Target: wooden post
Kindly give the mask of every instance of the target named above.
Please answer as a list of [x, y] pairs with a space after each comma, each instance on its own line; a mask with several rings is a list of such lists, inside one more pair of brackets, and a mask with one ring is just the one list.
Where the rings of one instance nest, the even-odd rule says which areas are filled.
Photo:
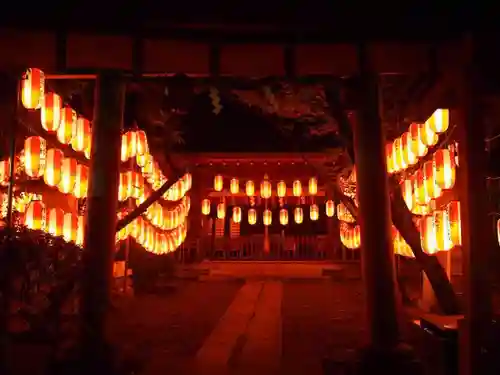
[[111, 287], [113, 257], [115, 250], [115, 239], [116, 229], [121, 139], [120, 135], [122, 126], [124, 103], [124, 79], [119, 71], [101, 71], [97, 77], [95, 90], [94, 113], [92, 132], [92, 149], [84, 242], [83, 270], [81, 304], [81, 313], [82, 321], [81, 332], [83, 365], [90, 370], [97, 370], [103, 373], [109, 373], [109, 361], [105, 337], [105, 327]]
[[356, 369], [357, 374], [372, 374], [378, 372], [388, 374], [415, 373], [416, 369], [412, 351], [401, 345], [398, 324], [398, 300], [391, 229], [391, 215], [385, 153], [385, 137], [379, 112], [378, 74], [372, 70], [365, 45], [359, 47], [360, 80], [358, 90], [358, 113], [353, 124], [357, 177], [357, 191], [359, 206], [358, 222], [361, 226], [362, 258], [362, 268], [367, 315], [368, 346], [360, 354]]
[[459, 136], [459, 190], [461, 207], [462, 238], [464, 289], [464, 310], [465, 316], [461, 337], [460, 374], [467, 375], [480, 375], [488, 373], [487, 364], [482, 353], [486, 338], [491, 325], [491, 291], [488, 278], [489, 268], [489, 252], [495, 250], [494, 237], [488, 217], [488, 197], [486, 187], [486, 176], [487, 158], [484, 139], [485, 134], [477, 84], [477, 69], [474, 64], [474, 47], [472, 37], [468, 37], [464, 44], [462, 70], [459, 74], [459, 107], [457, 115]]

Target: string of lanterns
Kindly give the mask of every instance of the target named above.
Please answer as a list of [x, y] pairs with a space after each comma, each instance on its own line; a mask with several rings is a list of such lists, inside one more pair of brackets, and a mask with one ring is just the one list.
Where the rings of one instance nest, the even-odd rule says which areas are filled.
[[[158, 253], [173, 251], [184, 241], [187, 230], [186, 220], [190, 207], [190, 199], [186, 194], [192, 187], [192, 177], [188, 172], [172, 185], [163, 195], [162, 199], [179, 203], [172, 209], [165, 208], [158, 202], [149, 207], [142, 217], [136, 219], [117, 235], [117, 240], [133, 236], [146, 250]], [[75, 112], [70, 106], [64, 105], [61, 97], [53, 92], [45, 92], [45, 75], [41, 70], [32, 68], [26, 71], [21, 80], [21, 101], [24, 107], [31, 110], [40, 110], [40, 118], [42, 127], [45, 131], [55, 133], [58, 142], [84, 154], [85, 158], [90, 159], [91, 149], [91, 127], [89, 121]], [[88, 168], [73, 158], [65, 158], [63, 151], [56, 148], [47, 149], [47, 141], [42, 137], [27, 137], [24, 149], [18, 159], [25, 174], [32, 179], [42, 178], [48, 186], [57, 187], [60, 192], [73, 195], [77, 198], [85, 198], [88, 190]], [[145, 132], [133, 130], [122, 134], [121, 161], [125, 162], [133, 158], [141, 170], [141, 174], [132, 170], [120, 173], [119, 192], [119, 201], [134, 199], [137, 206], [143, 202], [152, 190], [156, 190], [168, 180], [162, 173], [158, 163], [150, 153]], [[58, 235], [61, 221], [60, 209], [51, 209], [47, 218], [41, 201], [34, 201], [28, 206], [30, 219], [24, 219], [35, 229], [47, 228], [51, 234]], [[0, 164], [0, 185], [7, 185], [9, 178], [9, 160], [2, 160]], [[152, 189], [146, 185], [146, 181], [151, 185]], [[45, 225], [47, 219], [49, 224]]]
[[424, 123], [420, 124], [416, 123], [412, 123], [409, 127], [407, 131], [386, 146], [386, 151], [387, 169], [389, 173], [397, 173], [407, 169], [410, 166], [417, 164], [419, 160], [428, 153], [429, 148], [437, 144], [439, 138], [439, 134], [444, 133], [449, 127], [449, 109], [437, 109]]
[[[211, 203], [210, 199], [206, 198], [202, 200], [201, 207], [201, 213], [206, 216], [210, 215], [211, 209]], [[317, 204], [311, 204], [309, 208], [310, 220], [315, 221], [319, 220], [319, 208]], [[222, 202], [217, 204], [216, 209], [216, 215], [218, 219], [224, 219], [226, 215], [226, 205]], [[325, 206], [326, 216], [330, 218], [334, 216], [335, 210], [334, 202], [331, 200], [327, 200]], [[236, 223], [240, 223], [242, 219], [242, 211], [241, 207], [235, 206], [232, 212], [232, 220]], [[294, 214], [294, 220], [296, 224], [301, 224], [303, 221], [303, 207], [296, 207], [293, 212]], [[282, 207], [279, 212], [279, 221], [281, 225], [288, 225], [288, 210]], [[251, 207], [248, 211], [248, 223], [254, 226], [257, 222], [257, 210]], [[263, 216], [263, 221], [264, 225], [271, 225], [272, 221], [272, 211], [268, 209], [264, 209], [262, 214]]]
[[[420, 233], [422, 249], [428, 254], [434, 254], [439, 251], [449, 251], [455, 247], [461, 245], [460, 202], [455, 200], [448, 203], [444, 209], [437, 209], [436, 200], [444, 195], [445, 191], [453, 189], [456, 179], [457, 168], [459, 164], [457, 145], [453, 143], [447, 147], [438, 149], [434, 152], [431, 159], [423, 163], [421, 167], [411, 174], [404, 177], [400, 185], [402, 196], [408, 208], [415, 217], [415, 223]], [[387, 145], [386, 149], [387, 167], [389, 173], [400, 173], [417, 164], [439, 140], [439, 135], [445, 132], [449, 127], [450, 122], [448, 109], [437, 109], [424, 124], [411, 124], [407, 132]], [[339, 205], [337, 209], [338, 218], [342, 221], [340, 232], [341, 241], [347, 248], [354, 249], [361, 247], [359, 226], [348, 225], [355, 221], [344, 206]], [[412, 250], [393, 226], [393, 241], [395, 254], [407, 257], [413, 257]], [[349, 179], [352, 183], [356, 183], [355, 168]]]
[[[71, 213], [65, 213], [61, 208], [47, 208], [40, 195], [36, 196], [32, 195], [29, 202], [25, 205], [15, 205], [14, 209], [20, 209], [24, 216], [22, 222], [27, 228], [34, 230], [40, 230], [55, 236], [62, 237], [65, 241], [74, 243], [79, 246], [83, 246], [84, 224], [84, 216], [78, 216]], [[169, 231], [160, 231], [141, 217], [139, 217], [116, 234], [117, 243], [131, 236], [148, 251], [158, 254], [165, 254], [173, 251], [182, 244], [185, 239], [187, 232], [187, 227], [185, 221], [181, 224]], [[4, 194], [2, 204], [7, 201], [6, 193]]]
[[[269, 199], [273, 194], [272, 183], [266, 178], [264, 178], [260, 185], [259, 195], [264, 199]], [[308, 186], [307, 191], [309, 196], [316, 196], [318, 193], [318, 183], [316, 177], [311, 177], [308, 181]], [[276, 197], [283, 198], [287, 196], [287, 186], [285, 181], [281, 180], [276, 184]], [[229, 182], [229, 193], [235, 195], [240, 193], [240, 181], [236, 178], [231, 178]], [[217, 192], [222, 192], [224, 188], [224, 177], [221, 175], [214, 176], [213, 189]], [[245, 194], [249, 197], [253, 197], [256, 195], [255, 182], [249, 179], [244, 185], [245, 187]], [[295, 180], [292, 184], [292, 195], [296, 197], [301, 197], [303, 194], [303, 188], [300, 180]]]

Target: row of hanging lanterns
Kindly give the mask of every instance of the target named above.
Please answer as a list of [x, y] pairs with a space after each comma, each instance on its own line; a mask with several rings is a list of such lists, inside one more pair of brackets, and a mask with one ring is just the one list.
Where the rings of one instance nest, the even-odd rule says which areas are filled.
[[[91, 142], [91, 127], [89, 121], [75, 112], [70, 106], [64, 105], [61, 97], [54, 93], [45, 91], [45, 75], [40, 69], [28, 69], [23, 76], [21, 82], [21, 102], [25, 108], [33, 110], [40, 109], [41, 124], [44, 130], [55, 134], [60, 144], [69, 145], [77, 152], [82, 152], [90, 160]], [[47, 186], [57, 186], [62, 193], [72, 193], [78, 198], [86, 197], [88, 187], [88, 168], [71, 158], [66, 158], [60, 149], [47, 149], [47, 141], [41, 137], [30, 137], [26, 140], [22, 160], [26, 174], [32, 178], [43, 178]], [[185, 195], [192, 185], [192, 176], [188, 173], [180, 179], [163, 195], [163, 199], [171, 201], [183, 200], [173, 209], [167, 210], [158, 202], [147, 210], [145, 216], [151, 221], [151, 225], [139, 217], [132, 225], [142, 227], [171, 229], [169, 233], [155, 233], [153, 242], [150, 236], [138, 235], [137, 240], [149, 251], [160, 253], [172, 251], [180, 245], [185, 237], [187, 228], [185, 222], [190, 206], [189, 197]], [[119, 199], [135, 198], [139, 205], [145, 198], [145, 179], [156, 191], [167, 179], [162, 174], [158, 164], [150, 154], [145, 131], [128, 131], [122, 135], [121, 160], [124, 162], [134, 157], [143, 174], [131, 171], [120, 174]], [[42, 201], [32, 201], [26, 209], [25, 222], [30, 229], [40, 229], [57, 236], [64, 234], [64, 228], [74, 222], [68, 214], [57, 208], [52, 209], [45, 215], [45, 207]], [[9, 160], [0, 161], [0, 184], [5, 185], [9, 179]], [[76, 238], [68, 235], [64, 237], [75, 242]], [[148, 233], [152, 234], [152, 229], [147, 229]]]
[[438, 141], [439, 134], [444, 133], [449, 127], [449, 109], [437, 109], [424, 124], [412, 123], [409, 127], [407, 131], [386, 146], [386, 151], [387, 169], [389, 173], [396, 173], [406, 169], [410, 166], [415, 165], [421, 158], [427, 154], [429, 148], [435, 145]]
[[458, 159], [449, 148], [443, 148], [436, 151], [433, 155], [433, 159], [426, 162], [410, 177], [402, 181], [401, 186], [401, 192], [408, 209], [414, 214], [418, 215], [429, 213], [430, 203], [441, 196], [445, 190], [449, 190], [454, 187], [456, 179], [456, 160]]
[[[61, 208], [55, 208], [47, 209], [42, 200], [34, 200], [29, 203], [24, 214], [24, 225], [28, 228], [34, 230], [40, 230], [55, 236], [62, 237], [65, 241], [74, 243], [80, 246], [83, 245], [84, 225], [84, 217], [75, 215], [71, 213], [65, 213]], [[182, 224], [170, 231], [160, 231], [145, 220], [141, 218], [137, 218], [117, 234], [117, 242], [131, 236], [148, 251], [158, 254], [162, 254], [174, 251], [182, 244], [185, 239], [187, 231], [186, 225]]]
[[[186, 222], [186, 220], [190, 210], [190, 196], [185, 196], [180, 203], [173, 209], [168, 209], [164, 207], [158, 201], [149, 206], [145, 213], [146, 218], [156, 227], [163, 230], [171, 230]], [[137, 201], [138, 205], [143, 202], [138, 202]]]
[[[325, 205], [325, 212], [327, 217], [333, 217], [335, 210], [335, 206], [333, 200], [328, 200]], [[211, 201], [208, 199], [203, 199], [201, 205], [201, 211], [203, 215], [209, 215], [211, 208]], [[319, 219], [319, 208], [317, 204], [312, 204], [310, 207], [310, 220], [315, 221]], [[217, 218], [221, 219], [225, 217], [225, 203], [218, 203], [216, 210]], [[241, 221], [241, 207], [233, 207], [233, 221], [237, 223]], [[285, 226], [287, 222], [288, 224], [288, 219], [280, 219], [280, 223]], [[279, 212], [287, 212], [287, 209], [283, 209]], [[286, 221], [285, 225], [282, 223]], [[302, 222], [302, 219], [299, 221]]]
[[[52, 92], [45, 92], [45, 82], [44, 73], [38, 69], [28, 69], [22, 79], [22, 86], [21, 100], [26, 109], [40, 109], [41, 125], [47, 132], [56, 133], [56, 138], [60, 143], [71, 146], [75, 151], [83, 152], [89, 160], [91, 148], [91, 130], [90, 121], [81, 116], [77, 116], [76, 112], [69, 106], [64, 106], [60, 96]], [[141, 130], [127, 132], [122, 135], [121, 154], [121, 160], [125, 162], [131, 158], [137, 158], [137, 163], [142, 169], [148, 181], [156, 190], [167, 179], [162, 174], [158, 164], [150, 154], [146, 134]]]
[[[78, 198], [82, 198], [86, 196], [88, 185], [88, 167], [77, 163], [76, 159], [70, 158], [65, 158], [62, 150], [54, 148], [47, 150], [47, 142], [43, 137], [37, 136], [32, 136], [25, 139], [23, 157], [25, 173], [32, 178], [39, 178], [43, 176], [45, 183], [49, 186], [53, 187], [57, 186], [61, 192], [67, 194], [71, 192]], [[124, 200], [129, 197], [140, 198], [144, 191], [145, 180], [144, 175], [149, 176], [147, 169], [142, 175], [136, 172], [131, 171], [120, 174], [119, 196], [120, 200]], [[191, 174], [187, 173], [171, 187], [167, 191], [162, 198], [172, 201], [179, 201], [190, 190], [192, 183], [192, 179]], [[0, 165], [0, 179], [4, 184], [8, 181], [9, 175], [9, 160], [4, 160]]]
[[[345, 222], [340, 223], [340, 238], [342, 243], [346, 248], [354, 250], [361, 246], [361, 233], [359, 225], [352, 226]], [[403, 238], [394, 226], [392, 226], [392, 234], [393, 248], [394, 254], [406, 257], [414, 258], [414, 255], [410, 247]]]
[[65, 213], [61, 208], [52, 208], [47, 211], [45, 204], [40, 200], [34, 200], [29, 203], [24, 214], [24, 225], [28, 228], [34, 230], [39, 230], [44, 231], [55, 236], [61, 236], [68, 242], [73, 242], [78, 245], [83, 245], [84, 216], [77, 216], [70, 213]]
[[[59, 191], [65, 194], [71, 194], [78, 198], [82, 198], [87, 195], [88, 185], [88, 167], [79, 163], [73, 158], [66, 158], [60, 149], [52, 148], [47, 150], [47, 143], [44, 138], [37, 136], [32, 136], [25, 139], [23, 153], [21, 158], [24, 165], [24, 170], [27, 176], [35, 179], [43, 177], [45, 184], [51, 187], [57, 187]], [[10, 161], [6, 160], [1, 162], [3, 166], [8, 166]], [[1, 178], [2, 180], [9, 175]]]
[[[272, 185], [266, 176], [260, 185], [260, 194], [262, 198], [267, 199], [272, 196]], [[315, 196], [318, 192], [318, 183], [316, 177], [311, 177], [308, 182], [308, 194], [311, 196]], [[285, 197], [287, 194], [287, 189], [286, 182], [282, 180], [276, 184], [276, 195], [281, 198]], [[238, 194], [240, 190], [240, 181], [236, 178], [232, 178], [229, 182], [229, 190], [231, 194]], [[214, 190], [218, 192], [222, 191], [224, 187], [224, 179], [222, 175], [216, 175], [214, 178]], [[302, 194], [302, 184], [300, 180], [295, 180], [292, 185], [292, 190], [293, 196], [300, 197]], [[245, 192], [247, 196], [251, 197], [255, 196], [255, 185], [254, 181], [250, 180], [245, 183]]]
[[146, 250], [155, 254], [165, 254], [175, 251], [185, 240], [187, 233], [187, 227], [186, 223], [183, 223], [169, 231], [159, 230], [141, 217], [139, 217], [118, 232], [116, 237], [117, 241], [125, 240], [129, 237], [134, 238], [136, 242], [143, 246]]

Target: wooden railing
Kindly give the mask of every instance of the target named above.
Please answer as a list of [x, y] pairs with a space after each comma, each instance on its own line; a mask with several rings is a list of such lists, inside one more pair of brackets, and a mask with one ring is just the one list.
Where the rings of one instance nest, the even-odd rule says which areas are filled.
[[235, 238], [205, 236], [196, 240], [188, 241], [181, 247], [178, 256], [180, 260], [188, 262], [199, 261], [203, 259], [222, 260], [330, 260], [340, 262], [359, 262], [359, 252], [347, 249], [340, 244], [334, 245], [328, 240], [327, 236], [291, 236], [269, 235], [269, 243], [266, 249], [263, 235], [254, 235]]

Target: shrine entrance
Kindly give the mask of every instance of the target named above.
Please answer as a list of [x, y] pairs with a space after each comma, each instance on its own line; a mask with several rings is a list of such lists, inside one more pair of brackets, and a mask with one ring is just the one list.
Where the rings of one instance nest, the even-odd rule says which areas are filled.
[[347, 261], [360, 259], [358, 253], [349, 250], [335, 234], [338, 229], [337, 215], [344, 215], [344, 205], [335, 199], [331, 185], [340, 171], [334, 169], [333, 156], [322, 153], [295, 154], [291, 153], [277, 154], [254, 153], [250, 154], [198, 155], [190, 160], [195, 182], [193, 201], [193, 212], [190, 223], [191, 237], [186, 243], [184, 252], [186, 259], [193, 256], [193, 248], [197, 249], [197, 259], [224, 260], [322, 261], [327, 260]]

